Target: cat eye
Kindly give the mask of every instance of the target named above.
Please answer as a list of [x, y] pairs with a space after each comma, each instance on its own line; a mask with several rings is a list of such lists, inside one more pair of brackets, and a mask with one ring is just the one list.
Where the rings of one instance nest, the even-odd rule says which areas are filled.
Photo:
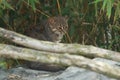
[[58, 29], [62, 29], [61, 25], [60, 27], [59, 25]]
[[59, 34], [56, 34], [56, 36], [59, 36]]
[[53, 18], [52, 18], [48, 20], [50, 21], [49, 22], [52, 24], [55, 22]]

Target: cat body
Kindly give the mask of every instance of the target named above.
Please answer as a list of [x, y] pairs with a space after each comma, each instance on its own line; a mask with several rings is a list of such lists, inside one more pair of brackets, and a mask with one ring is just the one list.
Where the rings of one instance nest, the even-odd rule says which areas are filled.
[[[48, 18], [49, 19], [42, 21], [44, 22], [40, 22], [42, 23], [37, 25], [33, 27], [30, 27], [32, 28], [26, 30], [25, 33], [27, 36], [37, 39], [47, 41], [56, 42], [60, 42], [63, 37], [63, 36], [68, 29], [68, 25], [67, 20], [65, 17], [59, 16], [58, 17], [54, 17]], [[25, 63], [27, 67], [32, 68], [30, 69], [42, 70], [53, 71], [57, 71], [62, 69], [64, 68], [56, 65], [53, 65], [49, 64], [48, 66], [48, 64], [36, 62], [26, 61]]]
[[54, 17], [48, 18], [48, 19], [43, 21], [39, 24], [35, 26], [30, 28], [31, 29], [26, 30], [25, 33], [26, 35], [31, 37], [34, 38], [41, 40], [48, 41], [56, 42], [60, 42], [63, 37], [63, 35], [66, 33], [63, 31], [67, 31], [68, 27], [67, 20], [65, 17], [57, 16], [59, 17]]

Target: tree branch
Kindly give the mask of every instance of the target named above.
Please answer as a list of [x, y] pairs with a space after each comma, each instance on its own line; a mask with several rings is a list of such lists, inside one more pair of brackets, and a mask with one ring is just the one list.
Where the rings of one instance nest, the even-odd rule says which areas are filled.
[[11, 41], [18, 44], [28, 47], [39, 50], [52, 52], [61, 53], [68, 53], [81, 55], [89, 57], [99, 57], [113, 60], [118, 61], [120, 62], [120, 53], [118, 52], [116, 52], [112, 51], [99, 48], [92, 46], [83, 45], [77, 44], [68, 44], [56, 43], [44, 41], [41, 41], [34, 39], [31, 38], [17, 33], [12, 31], [6, 30], [2, 28], [0, 28], [0, 36], [10, 40]]

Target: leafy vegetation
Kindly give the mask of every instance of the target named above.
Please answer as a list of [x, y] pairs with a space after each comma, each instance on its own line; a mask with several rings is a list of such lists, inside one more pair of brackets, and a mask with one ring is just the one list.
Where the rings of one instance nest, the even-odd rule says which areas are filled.
[[[74, 43], [78, 43], [86, 45], [92, 45], [116, 51], [120, 51], [120, 1], [118, 0], [0, 0], [0, 26], [8, 29], [13, 30], [20, 33], [24, 33], [24, 31], [26, 28], [39, 23], [41, 19], [44, 19], [52, 16], [56, 16], [60, 15], [65, 16], [67, 15], [69, 18], [69, 29], [68, 33], [73, 44]], [[64, 38], [63, 42], [65, 42], [69, 43], [68, 39], [66, 38]]]

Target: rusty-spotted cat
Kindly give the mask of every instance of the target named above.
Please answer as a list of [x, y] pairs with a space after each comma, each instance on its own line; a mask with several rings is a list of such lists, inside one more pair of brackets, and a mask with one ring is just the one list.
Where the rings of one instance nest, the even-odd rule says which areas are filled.
[[[55, 17], [51, 17], [46, 20], [42, 21], [39, 26], [39, 23], [37, 26], [31, 27], [32, 28], [26, 30], [25, 33], [27, 35], [30, 37], [35, 38], [41, 40], [55, 42], [60, 42], [63, 37], [64, 36], [68, 29], [68, 22], [67, 24], [68, 19], [66, 17], [59, 16]], [[37, 62], [25, 61], [26, 66], [32, 69], [42, 70], [55, 71], [63, 69], [64, 68], [59, 67], [61, 66], [51, 65], [50, 63], [50, 65], [42, 63]]]
[[42, 21], [39, 26], [39, 23], [38, 25], [34, 27], [30, 27], [32, 28], [26, 30], [25, 33], [27, 35], [33, 38], [35, 38], [41, 40], [49, 41], [56, 42], [60, 42], [63, 37], [63, 36], [65, 33], [66, 31], [67, 33], [68, 27], [68, 22], [67, 24], [68, 19], [66, 17], [58, 16], [56, 17], [51, 17], [46, 20]]

